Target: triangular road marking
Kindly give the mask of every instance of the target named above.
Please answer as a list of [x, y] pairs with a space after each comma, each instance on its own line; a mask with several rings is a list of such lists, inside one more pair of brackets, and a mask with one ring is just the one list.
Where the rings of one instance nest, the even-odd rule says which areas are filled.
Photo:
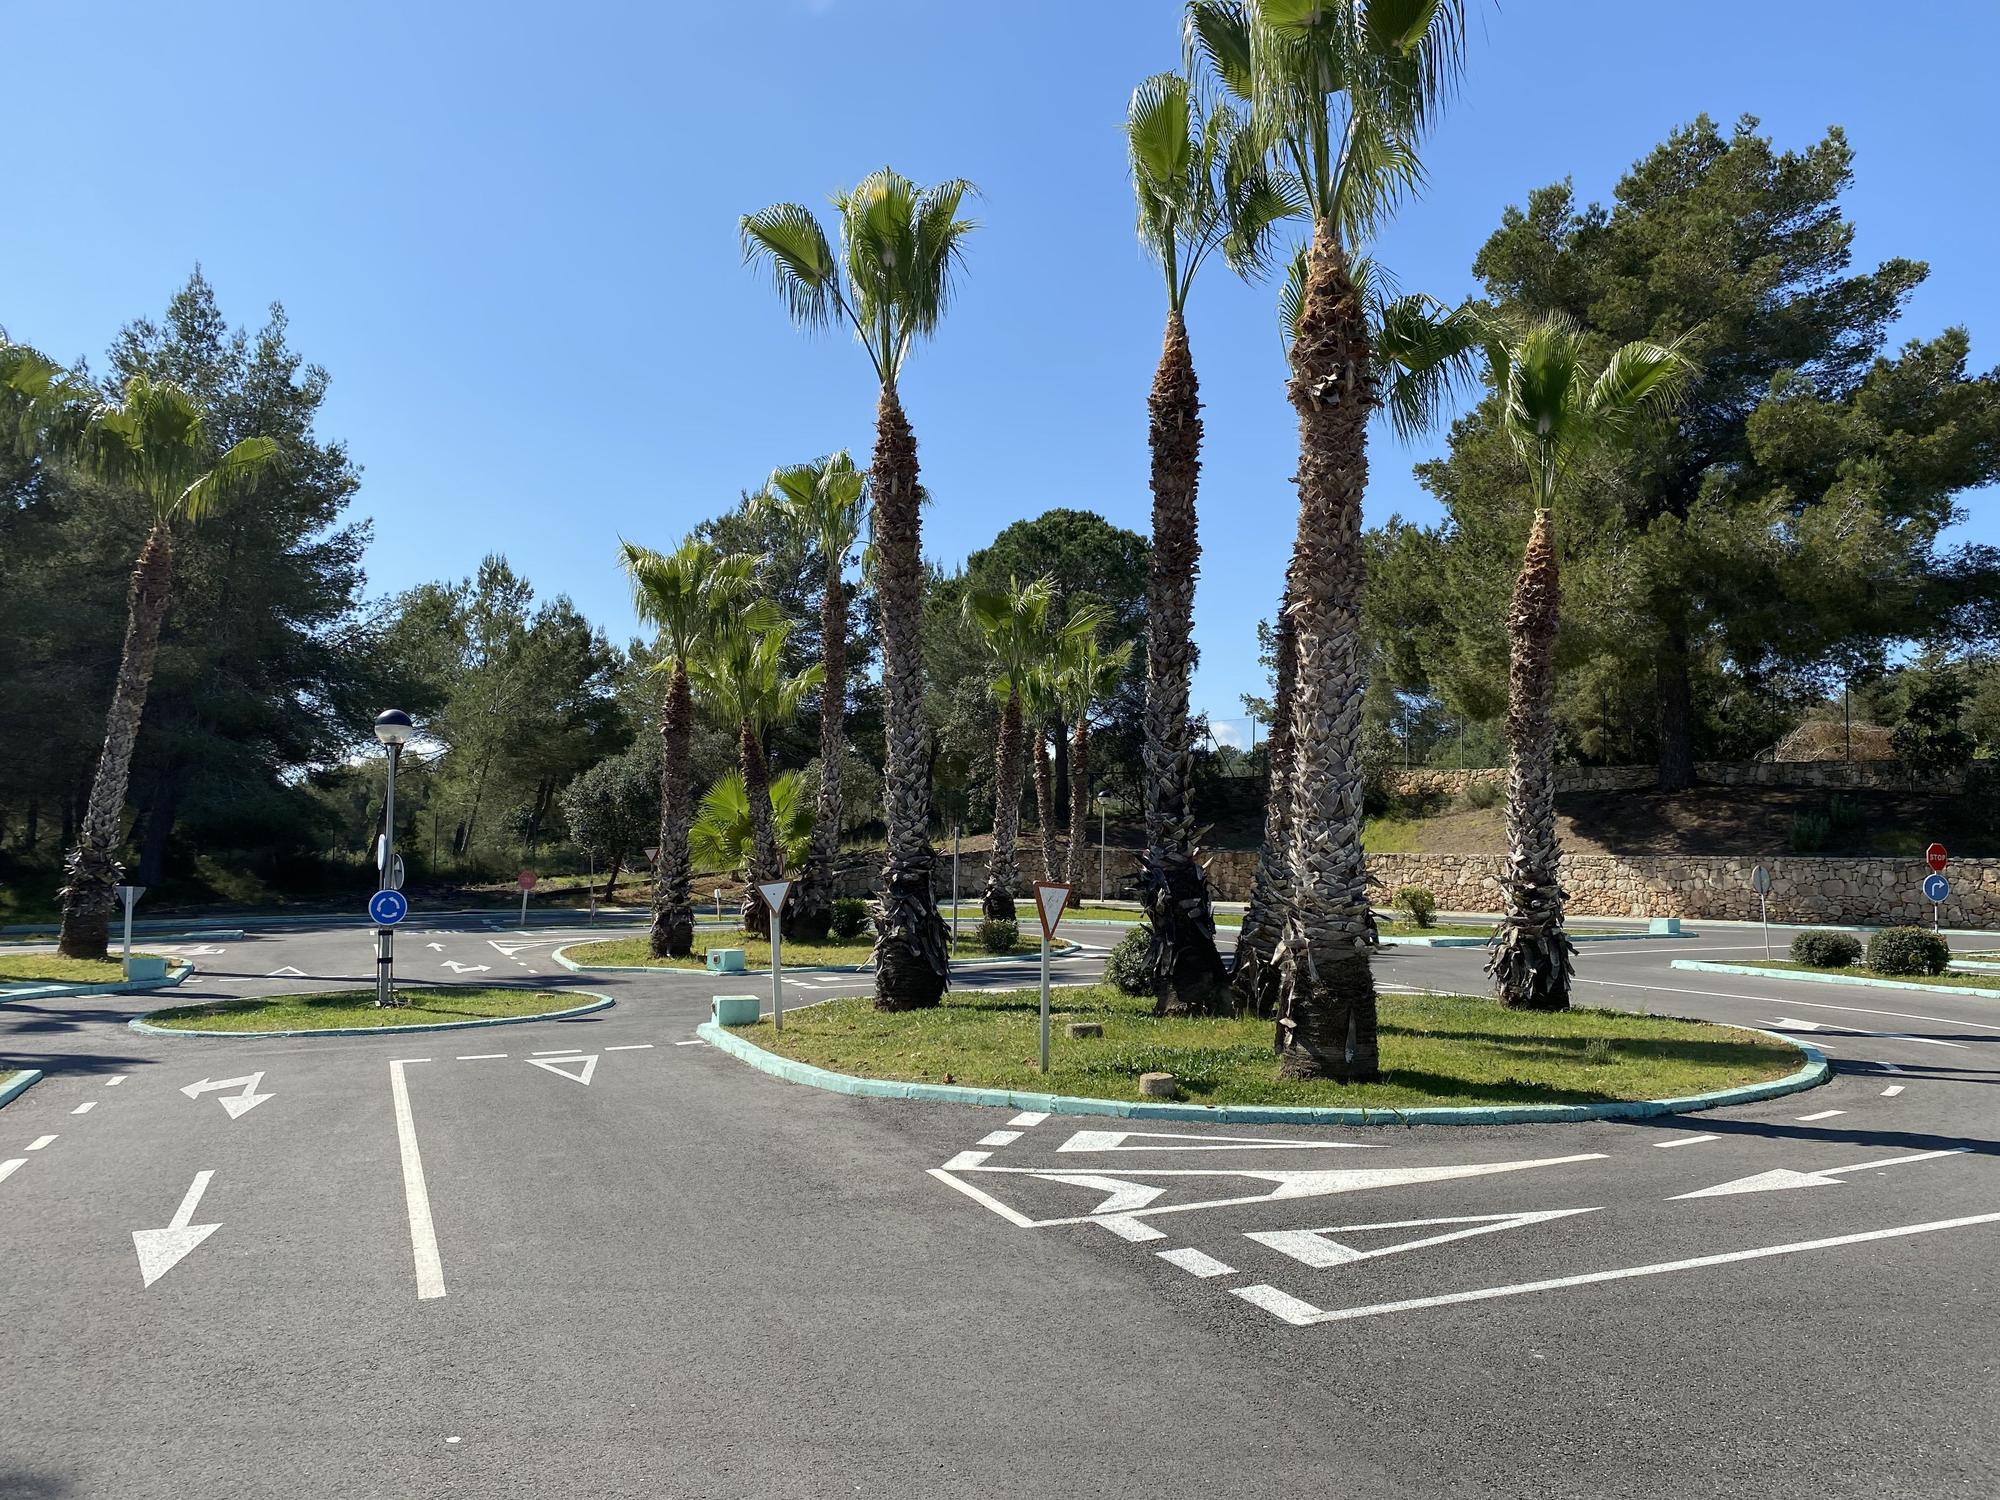
[[[1330, 1227], [1323, 1229], [1250, 1232], [1245, 1236], [1311, 1267], [1320, 1269], [1409, 1251], [1599, 1210], [1586, 1208], [1490, 1215], [1449, 1217]], [[1371, 1249], [1358, 1249], [1329, 1237], [1446, 1225], [1470, 1226]]]
[[536, 947], [545, 946], [561, 940], [555, 939], [531, 940], [511, 940], [505, 941], [488, 939], [489, 943], [504, 956], [511, 957], [518, 953]]
[[133, 1240], [140, 1264], [144, 1286], [149, 1287], [221, 1226], [212, 1223], [133, 1232]]
[[254, 1107], [274, 1097], [272, 1093], [246, 1093], [238, 1095], [228, 1095], [220, 1097], [218, 1101], [224, 1108], [232, 1120], [237, 1119]]
[[[526, 1060], [532, 1065], [584, 1085], [589, 1085], [598, 1061], [598, 1055], [592, 1054], [587, 1056], [554, 1058], [531, 1058]], [[582, 1067], [577, 1073], [569, 1071], [570, 1067], [580, 1063]]]
[[285, 966], [274, 970], [266, 977], [304, 977], [303, 971], [295, 967]]
[[1733, 1195], [1766, 1191], [1785, 1190], [1825, 1185], [1844, 1185], [1838, 1179], [1819, 1173], [1811, 1173], [1779, 1168], [1696, 1191], [1674, 1196], [1678, 1199]]
[[1166, 1192], [1167, 1188], [1129, 1182], [1115, 1177], [1084, 1174], [1039, 1174], [1043, 1180], [1097, 1190], [1110, 1194], [1092, 1212], [1096, 1214], [1119, 1214], [1146, 1207]]
[[[1258, 1149], [1383, 1149], [1383, 1143], [1273, 1139], [1185, 1133], [1092, 1130], [1077, 1130], [1056, 1149], [1060, 1152], [1163, 1151], [1242, 1151]], [[1192, 1144], [1167, 1144], [1184, 1141]]]

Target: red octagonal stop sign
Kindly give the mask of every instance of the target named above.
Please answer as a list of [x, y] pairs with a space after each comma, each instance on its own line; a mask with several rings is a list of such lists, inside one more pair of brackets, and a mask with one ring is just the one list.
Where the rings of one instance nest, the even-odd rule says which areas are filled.
[[1928, 845], [1925, 854], [1926, 862], [1932, 871], [1941, 873], [1945, 869], [1947, 862], [1947, 852], [1944, 845], [1934, 842]]

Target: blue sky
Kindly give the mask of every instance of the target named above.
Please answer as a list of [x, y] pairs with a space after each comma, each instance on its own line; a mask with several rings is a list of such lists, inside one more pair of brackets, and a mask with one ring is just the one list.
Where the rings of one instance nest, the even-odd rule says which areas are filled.
[[[1136, 246], [1119, 124], [1133, 84], [1179, 60], [1176, 0], [749, 0], [533, 7], [515, 3], [137, 4], [7, 6], [9, 232], [0, 239], [0, 326], [58, 356], [100, 355], [121, 321], [158, 310], [199, 260], [233, 320], [255, 324], [270, 300], [286, 303], [295, 345], [334, 376], [322, 430], [347, 441], [365, 473], [357, 510], [375, 520], [371, 591], [470, 572], [485, 551], [505, 552], [546, 593], [567, 592], [620, 641], [633, 627], [613, 552], [619, 534], [666, 545], [781, 463], [870, 442], [874, 394], [865, 356], [843, 337], [803, 338], [737, 252], [737, 217], [780, 198], [814, 202], [883, 162], [922, 181], [965, 175], [983, 190], [959, 304], [903, 380], [929, 489], [926, 553], [955, 562], [1011, 521], [1061, 504], [1148, 527], [1144, 407], [1164, 311], [1159, 279]], [[1568, 174], [1583, 197], [1605, 198], [1628, 163], [1696, 112], [1758, 115], [1783, 146], [1802, 146], [1839, 122], [1857, 150], [1858, 259], [1917, 256], [1933, 266], [1899, 336], [1967, 324], [1978, 364], [2000, 359], [1988, 70], [2000, 50], [2000, 9], [1983, 0], [1927, 0], [1920, 23], [1873, 0], [1688, 0], [1667, 8], [1580, 0], [1515, 0], [1477, 10], [1467, 86], [1426, 153], [1432, 186], [1386, 233], [1379, 252], [1406, 288], [1454, 298], [1472, 289], [1469, 261], [1508, 203]], [[1226, 721], [1257, 682], [1254, 626], [1273, 609], [1292, 530], [1294, 436], [1269, 288], [1237, 284], [1217, 265], [1196, 289], [1190, 318], [1208, 425], [1195, 705]], [[1408, 473], [1419, 456], [1383, 432], [1373, 448], [1368, 518], [1436, 515]], [[2000, 543], [1990, 495], [1965, 530]]]

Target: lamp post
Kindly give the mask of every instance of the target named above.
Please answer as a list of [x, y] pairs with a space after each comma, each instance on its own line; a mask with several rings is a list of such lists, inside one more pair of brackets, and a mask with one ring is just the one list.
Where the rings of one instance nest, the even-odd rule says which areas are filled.
[[1100, 904], [1106, 900], [1106, 819], [1108, 800], [1108, 790], [1101, 790], [1095, 795], [1100, 814]]
[[[413, 732], [412, 720], [406, 712], [391, 708], [378, 715], [374, 723], [374, 735], [386, 749], [388, 758], [385, 801], [385, 817], [380, 856], [379, 878], [382, 888], [387, 888], [394, 871], [395, 786], [400, 754]], [[397, 1004], [393, 986], [393, 926], [377, 926], [377, 1007], [391, 1007]]]

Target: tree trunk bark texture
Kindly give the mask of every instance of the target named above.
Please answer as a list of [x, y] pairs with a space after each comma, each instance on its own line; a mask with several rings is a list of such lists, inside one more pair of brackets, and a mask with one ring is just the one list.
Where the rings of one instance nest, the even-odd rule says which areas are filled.
[[[1063, 768], [1059, 763], [1053, 762], [1049, 753], [1049, 722], [1043, 721], [1035, 726], [1033, 742], [1033, 767], [1043, 881], [1057, 880], [1063, 861], [1057, 834], [1056, 789]], [[1067, 757], [1056, 757], [1057, 762]]]
[[1068, 749], [1069, 789], [1069, 832], [1062, 880], [1075, 891], [1083, 885], [1083, 866], [1088, 850], [1090, 732], [1087, 721], [1080, 719], [1071, 732]]
[[157, 658], [159, 639], [171, 593], [172, 557], [169, 523], [155, 524], [136, 563], [128, 594], [128, 624], [106, 726], [106, 734], [76, 845], [67, 858], [59, 952], [70, 958], [103, 959], [107, 952], [110, 921], [123, 871], [118, 858], [130, 766]]
[[1504, 913], [1491, 942], [1486, 972], [1494, 978], [1501, 1001], [1512, 1009], [1567, 1010], [1575, 949], [1563, 930], [1565, 893], [1559, 883], [1554, 767], [1555, 644], [1560, 610], [1559, 564], [1551, 512], [1543, 509], [1536, 514], [1509, 610], [1510, 668], [1506, 726], [1510, 750], [1507, 811], [1508, 857], [1502, 882]]
[[741, 910], [744, 931], [769, 938], [772, 914], [757, 886], [782, 878], [782, 858], [777, 839], [771, 794], [769, 765], [756, 732], [747, 721], [739, 727], [739, 759], [744, 782], [751, 832], [751, 852]]
[[1696, 778], [1692, 730], [1692, 691], [1686, 638], [1680, 631], [1674, 631], [1656, 664], [1656, 685], [1659, 715], [1658, 788], [1662, 791], [1681, 791], [1693, 786]]
[[1237, 1011], [1269, 1019], [1275, 1016], [1278, 998], [1276, 949], [1287, 919], [1290, 849], [1292, 736], [1290, 710], [1297, 679], [1297, 637], [1291, 614], [1293, 587], [1289, 572], [1274, 633], [1275, 668], [1271, 726], [1267, 743], [1267, 799], [1265, 832], [1235, 950], [1230, 979]]
[[686, 957], [692, 952], [693, 922], [689, 836], [691, 817], [691, 789], [689, 785], [689, 761], [693, 708], [685, 662], [675, 661], [661, 716], [662, 753], [661, 812], [658, 860], [655, 873], [650, 949], [655, 957]]
[[1018, 831], [1022, 773], [1023, 717], [1019, 691], [1010, 691], [1001, 713], [996, 752], [996, 775], [993, 843], [986, 886], [982, 900], [982, 914], [986, 920], [1016, 920], [1014, 892], [1018, 883]]
[[1277, 954], [1279, 997], [1274, 1040], [1283, 1077], [1361, 1082], [1379, 1077], [1375, 996], [1366, 941], [1369, 907], [1362, 849], [1361, 709], [1366, 685], [1359, 630], [1362, 595], [1361, 503], [1366, 479], [1366, 428], [1374, 402], [1368, 322], [1334, 228], [1318, 222], [1308, 254], [1304, 307], [1291, 353], [1290, 397], [1300, 419], [1299, 514], [1290, 610], [1297, 637], [1297, 678], [1290, 710], [1292, 731], [1289, 911]]
[[925, 766], [921, 652], [922, 584], [917, 445], [892, 383], [884, 385], [878, 409], [877, 438], [871, 464], [877, 592], [881, 618], [885, 744], [885, 815], [888, 849], [881, 897], [876, 906], [876, 1007], [892, 1011], [937, 1005], [948, 982], [947, 937], [931, 885], [935, 856], [928, 837], [929, 789]]
[[1192, 803], [1193, 747], [1189, 726], [1192, 608], [1199, 568], [1197, 497], [1202, 431], [1198, 385], [1183, 317], [1178, 310], [1169, 313], [1162, 354], [1148, 401], [1152, 494], [1152, 546], [1148, 582], [1143, 770], [1147, 843], [1140, 894], [1152, 937], [1149, 957], [1158, 1014], [1220, 1014], [1229, 1004], [1228, 975], [1216, 945], [1211, 896], [1196, 847]]
[[820, 715], [820, 783], [816, 800], [812, 838], [806, 862], [785, 919], [785, 933], [807, 942], [824, 942], [830, 930], [843, 807], [841, 780], [845, 739], [847, 606], [841, 579], [841, 559], [830, 557], [821, 609], [823, 684]]

